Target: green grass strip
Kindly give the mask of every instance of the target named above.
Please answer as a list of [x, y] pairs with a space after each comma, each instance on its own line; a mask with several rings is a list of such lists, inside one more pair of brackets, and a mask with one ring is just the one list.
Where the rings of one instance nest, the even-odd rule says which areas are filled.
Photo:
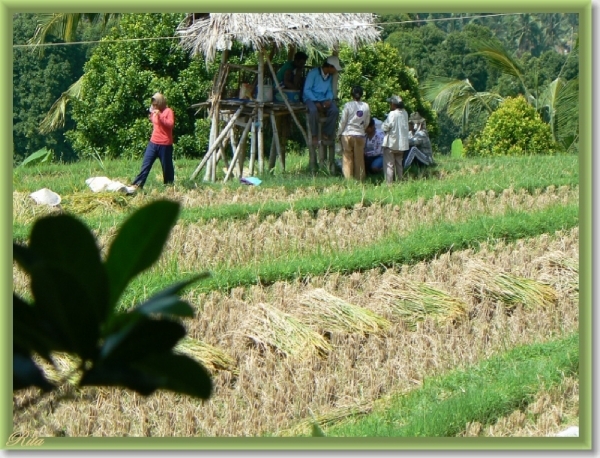
[[452, 437], [464, 431], [468, 422], [478, 422], [485, 426], [490, 425], [517, 409], [523, 409], [534, 400], [537, 393], [559, 385], [566, 377], [577, 376], [579, 367], [579, 335], [575, 334], [565, 338], [544, 343], [517, 347], [507, 352], [484, 361], [473, 367], [424, 380], [422, 387], [405, 395], [392, 396], [391, 400], [367, 415], [328, 428], [327, 436], [364, 437]]
[[232, 269], [216, 270], [212, 277], [200, 285], [200, 290], [228, 290], [237, 286], [246, 286], [259, 283], [265, 285], [300, 277], [320, 275], [330, 272], [350, 273], [380, 267], [390, 267], [400, 264], [411, 264], [430, 259], [450, 250], [462, 250], [468, 248], [477, 248], [481, 242], [497, 240], [512, 241], [577, 226], [579, 210], [578, 206], [574, 204], [569, 206], [555, 205], [536, 212], [512, 212], [499, 216], [478, 217], [461, 223], [438, 223], [433, 227], [429, 225], [423, 226], [408, 234], [395, 234], [382, 240], [349, 252], [343, 252], [331, 257], [315, 255], [269, 262]]
[[[233, 288], [260, 284], [264, 286], [280, 281], [286, 281], [334, 272], [349, 273], [404, 264], [409, 265], [433, 259], [445, 252], [470, 248], [477, 250], [482, 242], [504, 241], [509, 242], [572, 228], [578, 225], [579, 211], [577, 204], [565, 206], [557, 204], [535, 212], [510, 212], [498, 216], [478, 217], [459, 223], [440, 223], [433, 225], [424, 225], [407, 234], [396, 234], [352, 251], [338, 253], [332, 256], [322, 256], [317, 253], [307, 256], [262, 262], [251, 265], [244, 265], [233, 269], [224, 267], [212, 270], [212, 276], [193, 287], [196, 292], [227, 291]], [[145, 274], [137, 278], [130, 284], [122, 302], [123, 306], [134, 304], [174, 282], [180, 281], [183, 274], [179, 272], [177, 261], [173, 259], [171, 269]]]
[[[252, 204], [232, 204], [182, 209], [178, 224], [192, 224], [213, 219], [221, 220], [244, 219], [256, 213], [263, 219], [270, 215], [278, 216], [289, 210], [299, 212], [306, 211], [315, 215], [320, 209], [336, 210], [353, 208], [359, 202], [366, 206], [376, 203], [387, 204], [399, 204], [408, 200], [421, 198], [427, 200], [437, 195], [451, 194], [456, 198], [464, 198], [472, 196], [478, 192], [492, 190], [498, 193], [511, 187], [516, 191], [524, 189], [531, 193], [549, 186], [577, 186], [579, 182], [577, 158], [572, 156], [544, 156], [540, 157], [515, 158], [511, 161], [490, 162], [491, 169], [470, 175], [459, 175], [440, 180], [438, 178], [413, 180], [391, 187], [385, 185], [375, 186], [361, 186], [354, 184], [343, 190], [332, 193], [323, 193], [317, 198], [304, 198], [289, 202], [267, 202]], [[129, 213], [119, 213], [107, 218], [106, 215], [80, 215], [81, 219], [88, 225], [101, 233], [121, 224], [127, 217]], [[13, 221], [13, 238], [23, 243], [28, 237], [32, 225]]]
[[340, 192], [320, 195], [318, 199], [312, 198], [304, 198], [296, 200], [292, 203], [286, 202], [265, 202], [257, 204], [232, 204], [201, 208], [184, 209], [179, 222], [192, 222], [215, 219], [221, 220], [232, 219], [243, 219], [256, 213], [265, 218], [270, 215], [278, 216], [291, 209], [297, 212], [307, 211], [314, 214], [321, 209], [335, 210], [343, 208], [350, 209], [360, 202], [366, 207], [375, 203], [386, 204], [399, 204], [407, 200], [430, 199], [437, 195], [453, 194], [456, 199], [469, 197], [480, 191], [492, 191], [499, 193], [511, 187], [516, 191], [524, 189], [531, 193], [549, 186], [577, 186], [579, 182], [577, 161], [570, 157], [568, 164], [558, 160], [565, 157], [559, 156], [547, 161], [518, 161], [471, 175], [459, 175], [444, 179], [437, 178], [413, 180], [391, 187], [385, 185], [348, 188]]

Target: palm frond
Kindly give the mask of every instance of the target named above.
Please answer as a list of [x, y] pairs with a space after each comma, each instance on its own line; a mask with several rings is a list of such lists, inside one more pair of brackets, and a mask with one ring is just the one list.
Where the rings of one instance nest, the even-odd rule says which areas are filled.
[[475, 90], [470, 83], [468, 79], [463, 80], [459, 80], [443, 77], [433, 77], [423, 83], [422, 88], [423, 95], [426, 100], [432, 103], [433, 109], [439, 112], [447, 108], [452, 101], [458, 98], [462, 98], [469, 94], [473, 94]]
[[478, 115], [484, 112], [491, 114], [503, 100], [501, 96], [495, 93], [487, 92], [477, 92], [473, 93], [465, 94], [461, 97], [458, 97], [452, 100], [447, 109], [448, 116], [456, 123], [460, 123], [464, 132], [466, 131], [470, 117], [474, 115]]
[[566, 83], [562, 78], [556, 78], [544, 88], [544, 89], [538, 100], [538, 111], [543, 110], [547, 113], [547, 118], [545, 120], [550, 126], [554, 141], [557, 140], [555, 129], [556, 112], [558, 97]]
[[44, 49], [40, 45], [47, 42], [49, 35], [52, 35], [67, 42], [71, 42], [75, 40], [78, 26], [82, 20], [86, 20], [94, 24], [102, 23], [103, 27], [107, 25], [109, 20], [120, 15], [120, 13], [40, 13], [38, 16], [38, 23], [34, 35], [28, 42], [35, 47], [39, 47], [40, 53]]
[[67, 106], [72, 99], [78, 99], [82, 97], [83, 76], [74, 83], [54, 102], [49, 111], [41, 122], [39, 128], [39, 133], [46, 134], [64, 126]]
[[556, 138], [565, 148], [569, 148], [574, 141], [578, 138], [579, 126], [579, 90], [578, 79], [574, 79], [566, 82], [561, 88], [556, 97]]
[[508, 75], [517, 78], [520, 82], [528, 99], [533, 97], [524, 82], [523, 75], [523, 70], [517, 61], [500, 43], [490, 40], [474, 40], [471, 44], [476, 51], [468, 55], [479, 55], [485, 58], [491, 66]]
[[77, 27], [81, 18], [81, 13], [42, 13], [38, 15], [38, 23], [33, 37], [29, 40], [29, 44], [35, 45], [39, 45], [47, 41], [49, 35], [53, 35], [66, 41], [73, 41]]

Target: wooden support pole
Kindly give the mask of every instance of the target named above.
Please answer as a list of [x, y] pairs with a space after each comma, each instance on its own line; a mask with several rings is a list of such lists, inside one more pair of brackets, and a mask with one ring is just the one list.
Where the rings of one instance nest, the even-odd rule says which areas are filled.
[[250, 143], [250, 151], [249, 168], [249, 172], [250, 176], [254, 176], [254, 167], [256, 152], [257, 139], [256, 136], [256, 120], [252, 117], [250, 121], [252, 123], [250, 133], [251, 138]]
[[[278, 91], [287, 108], [303, 136], [307, 145], [310, 145], [310, 143], [306, 133], [301, 124], [298, 120], [286, 97], [281, 88], [280, 85], [276, 85], [276, 88]], [[266, 61], [268, 65], [274, 81], [278, 81], [277, 80], [276, 74], [270, 61], [267, 59]]]
[[[222, 140], [229, 132], [233, 126], [236, 120], [240, 115], [243, 109], [243, 106], [240, 106], [221, 133], [214, 141], [210, 147], [208, 151], [199, 165], [196, 169], [191, 176], [192, 181], [201, 170], [217, 148], [220, 144]], [[212, 128], [215, 124], [213, 120], [213, 126], [211, 126], [211, 136], [212, 134]]]
[[276, 124], [275, 114], [271, 111], [270, 116], [273, 133], [272, 145], [269, 160], [269, 170], [275, 169], [276, 159], [278, 155], [281, 159], [283, 171], [285, 169], [285, 160], [282, 154], [279, 141], [279, 136]]
[[257, 94], [258, 98], [258, 110], [256, 126], [257, 130], [258, 167], [259, 174], [263, 175], [264, 169], [264, 144], [263, 125], [264, 103], [264, 67], [265, 53], [264, 49], [260, 49], [258, 57], [258, 90]]
[[236, 163], [237, 162], [242, 151], [245, 146], [246, 139], [252, 122], [252, 117], [250, 117], [243, 131], [238, 144], [233, 158], [230, 164], [227, 172], [224, 179], [224, 182], [227, 182], [231, 175], [233, 169]]
[[[314, 144], [313, 146], [312, 141], [308, 143], [309, 155], [309, 168], [312, 173], [316, 172], [316, 162], [317, 164], [316, 155], [316, 148]], [[307, 132], [310, 138], [312, 139], [312, 131], [311, 131], [309, 118], [307, 115], [306, 120]]]
[[232, 158], [234, 154], [235, 156], [235, 152], [237, 148], [237, 144], [235, 138], [235, 128], [232, 128], [230, 131], [230, 142], [232, 150]]

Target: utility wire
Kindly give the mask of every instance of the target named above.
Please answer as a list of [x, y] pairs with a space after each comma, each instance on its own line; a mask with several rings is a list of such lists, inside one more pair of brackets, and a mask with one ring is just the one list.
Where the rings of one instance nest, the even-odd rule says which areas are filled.
[[[171, 37], [159, 37], [137, 38], [126, 39], [108, 40], [83, 41], [75, 42], [53, 43], [25, 44], [17, 45], [13, 45], [13, 48], [35, 48], [39, 46], [62, 46], [88, 44], [103, 43], [126, 42], [181, 39], [181, 36], [175, 36]], [[380, 22], [373, 24], [362, 24], [365, 26], [376, 26], [400, 24], [419, 23], [436, 22], [443, 21], [471, 19], [486, 18], [502, 16], [521, 15], [530, 13], [499, 13], [497, 14], [485, 14], [474, 16], [468, 16], [441, 18], [420, 19], [401, 21]], [[338, 29], [338, 27], [323, 27], [323, 29]]]

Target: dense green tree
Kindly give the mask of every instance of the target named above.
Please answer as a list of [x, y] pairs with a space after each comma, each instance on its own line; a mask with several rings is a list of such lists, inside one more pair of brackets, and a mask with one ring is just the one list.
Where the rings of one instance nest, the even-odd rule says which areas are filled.
[[[50, 46], [41, 57], [29, 47], [21, 47], [13, 48], [13, 148], [14, 152], [13, 159], [17, 162], [44, 146], [53, 150], [56, 157], [66, 160], [72, 159], [74, 154], [70, 145], [66, 142], [62, 130], [45, 135], [38, 132], [39, 124], [56, 99], [70, 84], [81, 76], [85, 57], [85, 49], [81, 46], [73, 46]], [[13, 16], [13, 44], [24, 45], [34, 34], [37, 21], [36, 15], [20, 13]], [[46, 36], [50, 42], [59, 42], [54, 36]]]
[[389, 35], [385, 42], [397, 49], [403, 59], [405, 65], [415, 69], [417, 77], [421, 81], [425, 80], [429, 75], [431, 70], [435, 64], [435, 49], [442, 44], [447, 35], [440, 29], [431, 23], [426, 26], [417, 28], [410, 30], [399, 30]]
[[347, 48], [341, 48], [340, 57], [345, 64], [344, 71], [340, 77], [339, 90], [340, 106], [350, 99], [351, 86], [358, 85], [363, 86], [365, 93], [363, 100], [369, 103], [372, 115], [383, 120], [389, 111], [389, 103], [385, 100], [394, 94], [400, 95], [403, 99], [408, 112], [418, 111], [428, 122], [429, 133], [434, 138], [438, 131], [436, 116], [429, 103], [424, 100], [419, 90], [418, 80], [410, 69], [402, 64], [402, 59], [397, 50], [388, 44], [382, 42], [378, 42], [373, 45], [362, 47], [355, 52]]
[[151, 95], [157, 91], [164, 92], [177, 120], [174, 131], [175, 155], [197, 156], [203, 147], [198, 140], [197, 130], [206, 129], [206, 125], [195, 119], [194, 112], [189, 108], [192, 104], [205, 99], [210, 88], [214, 66], [207, 69], [203, 61], [191, 59], [176, 40], [171, 39], [177, 26], [183, 18], [183, 14], [124, 14], [118, 26], [110, 30], [106, 37], [106, 42], [99, 45], [86, 65], [82, 85], [82, 96], [73, 102], [73, 118], [76, 122], [76, 128], [67, 134], [77, 152], [84, 156], [100, 154], [109, 157], [138, 157], [143, 153], [152, 128], [147, 118], [147, 109]]

